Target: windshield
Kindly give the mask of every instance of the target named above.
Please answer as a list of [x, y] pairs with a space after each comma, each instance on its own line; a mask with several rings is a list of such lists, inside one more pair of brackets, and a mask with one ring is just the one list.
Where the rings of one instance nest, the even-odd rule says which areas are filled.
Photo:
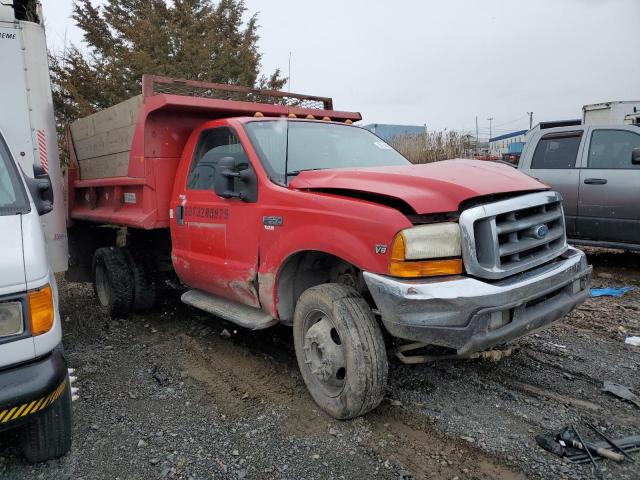
[[14, 215], [20, 213], [25, 213], [29, 211], [29, 207], [22, 184], [19, 179], [17, 170], [12, 160], [4, 139], [0, 136], [0, 215]]
[[[409, 165], [409, 161], [381, 139], [368, 131], [357, 127], [327, 123], [279, 120], [249, 122], [246, 128], [253, 145], [273, 180], [284, 185], [288, 178], [306, 170], [342, 168], [354, 168], [401, 165]], [[287, 178], [285, 178], [285, 160], [287, 164]]]

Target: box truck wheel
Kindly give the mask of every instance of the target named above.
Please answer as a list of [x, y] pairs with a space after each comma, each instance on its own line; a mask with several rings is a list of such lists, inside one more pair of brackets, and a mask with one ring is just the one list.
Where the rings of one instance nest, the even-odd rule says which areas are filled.
[[156, 284], [152, 269], [151, 262], [148, 256], [142, 251], [130, 248], [123, 248], [126, 254], [132, 271], [133, 279], [133, 299], [132, 308], [134, 312], [143, 312], [151, 309], [155, 305], [156, 299]]
[[94, 283], [95, 292], [102, 306], [106, 308], [111, 316], [125, 316], [131, 311], [134, 293], [133, 273], [126, 255], [123, 249], [118, 247], [106, 247], [96, 250], [93, 261]]
[[20, 436], [23, 454], [28, 461], [34, 463], [61, 457], [69, 451], [72, 441], [72, 413], [70, 384], [68, 376], [65, 389], [56, 402], [23, 427]]
[[347, 419], [363, 415], [376, 407], [383, 398], [387, 380], [388, 366], [384, 341], [379, 327], [371, 309], [363, 298], [352, 288], [344, 285], [329, 283], [309, 288], [300, 297], [295, 308], [293, 328], [296, 357], [304, 380], [315, 402], [328, 414], [337, 419]]

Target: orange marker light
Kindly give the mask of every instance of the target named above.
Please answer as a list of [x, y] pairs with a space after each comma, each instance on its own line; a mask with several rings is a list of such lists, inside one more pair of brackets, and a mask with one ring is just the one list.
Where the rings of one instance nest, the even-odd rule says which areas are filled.
[[254, 117], [264, 117], [264, 116], [262, 112], [255, 112]]
[[326, 116], [321, 119], [324, 121], [331, 121], [331, 118], [327, 116]]
[[389, 271], [390, 275], [398, 277], [410, 278], [445, 275], [458, 275], [462, 273], [462, 260], [458, 258], [456, 259], [435, 260], [421, 261], [398, 261], [392, 260], [389, 267]]
[[352, 120], [348, 119], [343, 123], [350, 125], [353, 123]]
[[310, 114], [305, 117], [307, 119], [314, 119], [316, 118], [312, 115]]
[[288, 116], [288, 118], [297, 118], [297, 116], [295, 114], [291, 113], [289, 113]]
[[52, 329], [54, 318], [52, 288], [48, 285], [43, 288], [29, 293], [28, 294], [29, 313], [30, 319], [32, 336], [37, 336], [45, 333]]

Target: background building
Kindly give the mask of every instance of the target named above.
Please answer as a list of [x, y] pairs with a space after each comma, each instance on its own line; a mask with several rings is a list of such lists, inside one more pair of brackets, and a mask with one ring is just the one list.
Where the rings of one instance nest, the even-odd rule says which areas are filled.
[[501, 157], [504, 155], [518, 155], [522, 152], [525, 141], [525, 137], [528, 130], [522, 130], [513, 132], [490, 138], [489, 145], [489, 155]]

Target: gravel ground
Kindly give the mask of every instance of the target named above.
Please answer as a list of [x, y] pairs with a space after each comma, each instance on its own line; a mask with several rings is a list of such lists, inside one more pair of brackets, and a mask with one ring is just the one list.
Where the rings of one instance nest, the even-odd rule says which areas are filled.
[[[494, 364], [481, 361], [444, 361], [429, 365], [408, 366], [392, 360], [387, 398], [371, 415], [341, 423], [318, 411], [306, 391], [297, 368], [290, 329], [282, 327], [256, 333], [243, 330], [182, 305], [176, 295], [168, 295], [154, 312], [114, 321], [99, 311], [91, 286], [60, 282], [65, 347], [71, 366], [77, 369], [80, 398], [75, 404], [74, 444], [71, 452], [62, 459], [33, 466], [21, 459], [13, 436], [0, 437], [0, 479], [205, 479], [222, 478], [272, 479], [377, 478], [404, 479], [572, 479], [593, 478], [590, 467], [569, 464], [537, 448], [534, 435], [554, 432], [571, 423], [581, 426], [583, 435], [593, 438], [583, 421], [589, 420], [614, 437], [640, 433], [640, 409], [600, 391], [603, 380], [626, 384], [640, 394], [640, 348], [623, 344], [625, 336], [640, 333], [640, 254], [589, 250], [590, 260], [596, 268], [594, 287], [634, 285], [636, 290], [620, 298], [593, 298], [555, 327], [521, 340], [517, 353]], [[602, 464], [607, 479], [640, 480], [640, 464], [607, 462]]]

